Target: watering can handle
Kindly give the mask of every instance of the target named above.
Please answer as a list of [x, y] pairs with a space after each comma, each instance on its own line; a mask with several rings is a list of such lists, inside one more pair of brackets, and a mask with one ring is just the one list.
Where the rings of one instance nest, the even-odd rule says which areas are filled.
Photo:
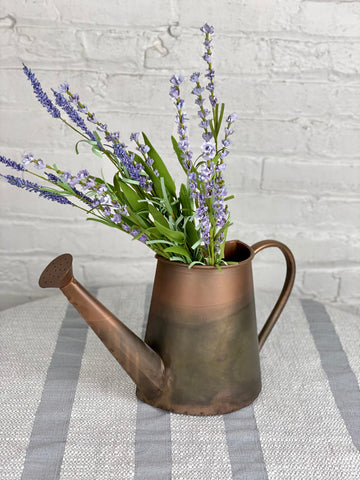
[[272, 247], [276, 247], [280, 249], [284, 256], [286, 261], [286, 276], [282, 290], [278, 299], [273, 309], [259, 334], [258, 340], [259, 342], [259, 351], [261, 349], [281, 313], [287, 301], [292, 289], [294, 282], [296, 269], [293, 255], [287, 246], [282, 243], [275, 240], [264, 240], [251, 245], [255, 255], [260, 251], [266, 248]]

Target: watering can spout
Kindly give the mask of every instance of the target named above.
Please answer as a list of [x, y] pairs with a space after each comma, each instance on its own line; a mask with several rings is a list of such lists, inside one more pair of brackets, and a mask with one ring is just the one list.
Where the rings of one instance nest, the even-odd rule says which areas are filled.
[[165, 382], [165, 368], [162, 360], [159, 355], [137, 336], [94, 297], [74, 278], [72, 268], [72, 256], [68, 254], [63, 254], [54, 259], [45, 269], [41, 275], [39, 281], [40, 287], [45, 288], [53, 287], [59, 288], [88, 324], [136, 384], [142, 395], [150, 401], [161, 395]]

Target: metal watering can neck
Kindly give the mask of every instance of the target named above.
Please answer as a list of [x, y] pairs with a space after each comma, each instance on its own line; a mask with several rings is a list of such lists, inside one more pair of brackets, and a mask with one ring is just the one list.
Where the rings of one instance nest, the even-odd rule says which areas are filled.
[[162, 359], [146, 344], [83, 287], [73, 276], [72, 265], [73, 257], [69, 254], [63, 254], [54, 259], [45, 269], [38, 280], [41, 288], [59, 288], [104, 344], [148, 399], [154, 398], [162, 393], [165, 377], [165, 369]]

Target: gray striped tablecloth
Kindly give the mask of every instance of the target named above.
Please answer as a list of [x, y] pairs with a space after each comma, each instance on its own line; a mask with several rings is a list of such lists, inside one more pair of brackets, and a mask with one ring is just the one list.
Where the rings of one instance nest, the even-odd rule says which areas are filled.
[[[355, 316], [311, 300], [292, 298], [261, 353], [263, 391], [253, 405], [228, 415], [209, 417], [199, 417], [171, 414], [151, 407], [138, 401], [135, 396], [135, 387], [110, 354], [62, 295], [52, 297], [0, 312], [1, 345], [0, 356], [0, 480], [89, 480], [93, 479], [140, 480], [212, 480], [360, 479], [360, 320]], [[149, 284], [98, 290], [97, 296], [104, 303], [139, 335], [143, 334], [151, 291]], [[258, 319], [265, 319], [271, 308], [275, 296], [261, 293], [257, 297]]]

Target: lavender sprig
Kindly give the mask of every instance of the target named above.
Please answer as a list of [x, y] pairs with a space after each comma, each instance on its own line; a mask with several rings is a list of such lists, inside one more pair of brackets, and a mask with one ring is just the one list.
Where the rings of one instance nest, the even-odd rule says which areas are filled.
[[[68, 115], [71, 120], [89, 137], [91, 141], [97, 141], [95, 137], [91, 131], [87, 127], [84, 121], [67, 100], [62, 93], [57, 92], [53, 90], [57, 105], [61, 107]], [[102, 149], [101, 145], [98, 144], [98, 148]]]
[[23, 70], [25, 74], [32, 84], [33, 90], [37, 98], [43, 107], [47, 109], [47, 110], [53, 118], [60, 118], [60, 111], [56, 108], [47, 95], [43, 90], [40, 83], [32, 71], [23, 63]]
[[206, 88], [210, 93], [209, 98], [211, 105], [214, 110], [218, 102], [217, 98], [216, 98], [214, 93], [215, 87], [214, 79], [215, 73], [212, 66], [212, 41], [210, 35], [214, 33], [214, 26], [209, 26], [206, 22], [200, 29], [205, 35], [205, 42], [204, 40], [205, 52], [203, 58], [208, 65], [208, 69], [205, 75], [209, 80], [208, 84], [207, 84]]
[[25, 167], [22, 165], [3, 156], [0, 156], [0, 162], [4, 164], [8, 167], [12, 168], [19, 171], [25, 171]]
[[191, 75], [190, 80], [196, 84], [191, 93], [197, 96], [195, 103], [201, 108], [198, 112], [198, 116], [200, 117], [201, 121], [199, 125], [204, 131], [202, 138], [207, 142], [213, 137], [212, 133], [209, 129], [210, 121], [206, 118], [210, 113], [209, 109], [204, 108], [204, 100], [202, 96], [203, 91], [205, 90], [203, 86], [202, 88], [199, 81], [200, 73], [196, 72]]
[[66, 198], [66, 197], [59, 195], [53, 193], [53, 192], [46, 190], [46, 188], [37, 184], [21, 178], [10, 175], [4, 175], [0, 174], [4, 178], [6, 179], [8, 183], [22, 189], [39, 194], [39, 196], [58, 203], [64, 204], [75, 205]]
[[178, 147], [182, 153], [181, 156], [183, 160], [183, 165], [185, 169], [189, 172], [193, 167], [192, 163], [192, 159], [193, 153], [189, 149], [189, 139], [187, 133], [188, 129], [185, 123], [188, 119], [186, 114], [182, 111], [185, 104], [184, 100], [180, 98], [180, 90], [179, 85], [184, 81], [184, 77], [181, 75], [173, 75], [170, 80], [171, 84], [170, 92], [170, 96], [174, 99], [174, 104], [177, 110], [177, 115], [175, 119], [178, 126], [177, 130], [179, 136]]

